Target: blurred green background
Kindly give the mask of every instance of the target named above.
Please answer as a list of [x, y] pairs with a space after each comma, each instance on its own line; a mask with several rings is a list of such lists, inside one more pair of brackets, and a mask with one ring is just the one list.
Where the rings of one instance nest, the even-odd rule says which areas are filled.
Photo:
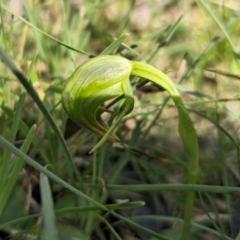
[[[120, 206], [116, 207], [118, 214], [152, 231], [147, 232], [99, 209], [94, 211], [73, 209], [56, 216], [53, 237], [59, 239], [179, 239], [182, 226], [185, 192], [177, 186], [172, 190], [168, 190], [168, 184], [186, 184], [186, 162], [183, 145], [177, 131], [178, 115], [172, 101], [166, 102], [167, 93], [152, 83], [147, 83], [139, 89], [135, 78], [131, 82], [134, 88], [135, 102], [134, 112], [125, 117], [115, 132], [131, 149], [126, 149], [120, 145], [107, 143], [98, 151], [91, 155], [87, 154], [100, 138], [96, 135], [72, 122], [67, 116], [61, 104], [61, 90], [64, 83], [78, 65], [84, 62], [91, 56], [96, 56], [122, 35], [129, 34], [125, 41], [111, 54], [119, 54], [129, 59], [147, 62], [164, 72], [173, 80], [181, 95], [193, 121], [198, 134], [200, 166], [198, 184], [211, 186], [206, 193], [195, 186], [196, 195], [190, 239], [240, 239], [239, 229], [239, 190], [232, 190], [231, 194], [220, 194], [240, 185], [239, 168], [239, 142], [240, 72], [239, 64], [240, 2], [232, 0], [217, 1], [167, 0], [88, 0], [57, 1], [49, 0], [1, 0], [0, 46], [15, 64], [28, 79], [61, 131], [68, 147], [73, 161], [81, 177], [86, 194], [101, 204], [115, 204], [121, 202], [137, 202], [138, 207], [126, 209]], [[78, 197], [54, 181], [40, 183], [38, 171], [18, 159], [8, 151], [0, 146], [0, 188], [2, 195], [0, 206], [0, 239], [46, 239], [42, 215], [44, 185], [51, 187], [47, 202], [53, 204], [55, 210], [64, 209], [88, 205], [84, 198]], [[74, 178], [75, 183], [71, 182], [61, 146], [57, 140], [56, 134], [39, 107], [16, 77], [3, 62], [0, 62], [0, 134], [16, 147], [21, 149], [28, 138], [29, 143], [24, 152], [34, 160], [47, 168], [62, 179], [81, 190], [82, 185]], [[166, 189], [154, 190], [153, 184], [162, 184]], [[139, 189], [127, 188], [131, 184], [138, 184]], [[110, 113], [106, 112], [102, 116], [108, 120]], [[215, 190], [214, 185], [222, 186], [221, 190]], [[117, 109], [118, 104], [110, 108], [112, 112]], [[142, 184], [147, 184], [146, 189], [141, 189]], [[166, 237], [154, 236], [153, 232]], [[28, 133], [34, 124], [33, 131]]]

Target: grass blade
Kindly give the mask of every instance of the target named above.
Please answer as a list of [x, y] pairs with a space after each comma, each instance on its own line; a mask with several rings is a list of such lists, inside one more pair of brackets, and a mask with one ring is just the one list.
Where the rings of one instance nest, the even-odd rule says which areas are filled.
[[[150, 220], [154, 221], [165, 222], [172, 224], [177, 223], [183, 223], [183, 220], [179, 218], [166, 216], [152, 215], [143, 215], [145, 216], [130, 217], [130, 219], [135, 220], [143, 219], [147, 220], [151, 221]], [[194, 228], [198, 230], [202, 230], [202, 231], [211, 233], [217, 236], [222, 236], [220, 233], [215, 230], [212, 229], [212, 228], [204, 226], [200, 224], [192, 222], [191, 225]], [[229, 237], [225, 235], [224, 234], [225, 239], [229, 240], [233, 240], [234, 239]]]
[[[98, 206], [103, 210], [109, 211], [108, 210], [108, 208], [96, 201], [86, 195], [63, 180], [36, 162], [28, 156], [22, 152], [14, 146], [1, 136], [0, 137], [0, 144], [21, 158], [28, 164], [37, 170], [43, 173], [52, 179], [77, 195]], [[136, 223], [118, 214], [113, 211], [110, 211], [111, 214], [116, 217], [122, 220], [151, 235], [163, 240], [168, 240], [170, 239], [166, 238], [159, 234], [155, 232], [143, 227]]]
[[[102, 209], [98, 206], [81, 206], [79, 207], [66, 208], [58, 209], [55, 212], [55, 214], [60, 215], [65, 213], [76, 212], [84, 212], [95, 211], [99, 211]], [[141, 207], [145, 205], [145, 203], [141, 201], [137, 201], [135, 202], [129, 202], [121, 204], [108, 204], [104, 205], [107, 209], [112, 210], [126, 209], [130, 208]], [[13, 220], [0, 225], [0, 230], [15, 224], [19, 223], [32, 219], [40, 217], [43, 214], [41, 213], [37, 214], [34, 214], [27, 216], [19, 218]]]
[[[3, 159], [0, 163], [1, 164], [0, 173], [0, 192], [5, 192], [9, 174], [10, 174], [11, 156], [11, 152], [10, 152], [5, 149], [3, 157]], [[20, 96], [19, 101], [17, 105], [16, 112], [14, 115], [13, 121], [9, 136], [9, 142], [12, 143], [15, 141], [19, 125], [21, 111], [22, 111], [25, 95], [23, 92]], [[0, 201], [0, 216], [3, 210], [5, 206], [5, 201], [1, 196]]]
[[213, 124], [225, 135], [229, 138], [231, 142], [235, 145], [237, 153], [237, 158], [238, 168], [239, 174], [240, 172], [240, 147], [239, 145], [233, 137], [222, 127], [214, 121], [208, 117], [201, 113], [194, 110], [191, 110], [189, 111], [193, 112], [198, 115], [206, 119]]
[[[43, 45], [36, 28], [34, 28], [32, 29], [35, 37], [36, 43], [40, 52], [41, 56], [46, 59], [46, 57]], [[25, 9], [25, 11], [28, 17], [31, 22], [30, 24], [33, 26], [35, 26], [36, 25], [34, 19], [33, 15], [34, 15], [30, 9], [29, 5], [29, 1], [23, 1], [23, 5]]]
[[125, 34], [121, 36], [113, 42], [98, 55], [107, 55], [113, 53], [113, 51], [117, 49], [125, 40], [130, 34]]
[[157, 239], [164, 240], [171, 240], [153, 231], [141, 226], [141, 225], [138, 224], [133, 221], [130, 220], [130, 219], [122, 217], [122, 216], [114, 212], [111, 212], [111, 214], [127, 223], [136, 228], [148, 234], [153, 237], [156, 237]]
[[28, 164], [38, 171], [43, 173], [61, 185], [74, 193], [79, 196], [96, 205], [100, 207], [104, 210], [109, 210], [103, 205], [92, 199], [68, 183], [63, 180], [53, 173], [42, 166], [27, 155], [21, 151], [1, 136], [0, 137], [0, 144], [16, 155], [22, 159]]
[[7, 56], [4, 51], [0, 48], [0, 57], [1, 55], [3, 61], [10, 69], [13, 73], [19, 80], [36, 103], [46, 118], [56, 135], [61, 146], [64, 156], [65, 161], [68, 171], [69, 176], [72, 182], [73, 182], [73, 173], [75, 173], [78, 179], [78, 180], [81, 184], [83, 189], [82, 181], [76, 168], [74, 164], [71, 156], [63, 136], [61, 132], [55, 122], [52, 116], [41, 100], [36, 92], [28, 80], [16, 67], [13, 63]]
[[[0, 203], [0, 217], [2, 213], [4, 208], [13, 189], [17, 180], [17, 178], [24, 164], [23, 160], [18, 158], [16, 158], [14, 167], [10, 175], [7, 183], [3, 192], [3, 194], [1, 194]], [[33, 126], [29, 131], [25, 140], [22, 146], [21, 150], [25, 153], [27, 152], [31, 144], [35, 133], [36, 127], [36, 125], [33, 125]]]
[[[122, 185], [112, 184], [108, 184], [105, 186], [107, 190], [112, 190], [136, 192], [160, 192], [167, 191], [194, 192], [207, 192], [212, 193], [231, 194], [240, 193], [240, 187], [233, 187], [223, 186], [213, 185], [181, 184], [132, 184]], [[88, 188], [102, 188], [102, 185], [95, 184], [95, 185], [90, 184], [86, 184], [84, 185]]]
[[61, 41], [46, 33], [25, 19], [11, 11], [9, 8], [2, 3], [0, 3], [3, 9], [4, 9], [25, 23], [29, 26], [33, 28], [47, 37], [53, 40], [63, 46], [69, 49], [77, 52], [82, 54], [90, 56], [92, 54], [82, 51], [83, 50], [79, 50], [68, 45]]
[[52, 196], [51, 189], [49, 183], [48, 178], [45, 174], [41, 173], [40, 176], [40, 187], [41, 199], [43, 215], [43, 227], [42, 240], [48, 240], [46, 239], [56, 240], [58, 239], [58, 235], [54, 210], [54, 206]]
[[101, 221], [102, 221], [106, 224], [107, 228], [108, 228], [115, 238], [115, 239], [119, 240], [123, 240], [122, 239], [119, 235], [111, 225], [110, 223], [109, 225], [109, 223], [105, 218], [100, 216]]
[[[187, 80], [191, 75], [196, 67], [200, 62], [210, 51], [215, 45], [221, 37], [223, 34], [222, 30], [221, 32], [220, 30], [212, 39], [210, 43], [203, 51], [194, 61], [189, 69], [183, 76], [180, 81], [180, 83]], [[239, 17], [240, 13], [240, 8], [238, 8], [234, 13], [225, 26], [229, 28], [236, 20]]]
[[214, 13], [210, 8], [207, 3], [204, 2], [206, 1], [201, 0], [197, 0], [197, 2], [199, 2], [209, 14], [213, 19], [221, 30], [225, 36], [230, 46], [231, 47], [234, 54], [237, 54], [237, 52], [236, 48], [231, 39], [225, 27]]

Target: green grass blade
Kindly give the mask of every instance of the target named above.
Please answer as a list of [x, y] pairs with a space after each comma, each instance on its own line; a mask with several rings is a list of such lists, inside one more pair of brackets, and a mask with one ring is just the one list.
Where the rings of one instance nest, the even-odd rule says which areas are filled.
[[[178, 127], [179, 133], [183, 142], [188, 163], [187, 169], [188, 175], [188, 184], [194, 184], [197, 182], [198, 174], [198, 145], [196, 132], [194, 128], [193, 124], [182, 102], [181, 98], [177, 98], [173, 97], [175, 103], [178, 110], [179, 119], [179, 123]], [[189, 239], [190, 235], [190, 231], [192, 214], [194, 202], [195, 197], [193, 192], [188, 192], [186, 196], [184, 219], [184, 223], [181, 238], [182, 240]]]
[[[76, 212], [82, 212], [97, 211], [101, 211], [99, 210], [103, 209], [98, 206], [79, 206], [81, 207], [63, 208], [55, 210], [55, 214], [59, 215], [67, 213]], [[121, 204], [109, 204], [103, 205], [109, 210], [113, 210], [126, 209], [138, 207], [141, 207], [145, 205], [145, 203], [141, 201], [137, 201], [135, 202], [129, 202]], [[10, 226], [16, 224], [32, 219], [34, 219], [39, 217], [43, 214], [41, 213], [37, 214], [34, 214], [27, 216], [19, 218], [13, 220], [0, 225], [0, 230]]]
[[159, 52], [170, 40], [177, 29], [177, 28], [179, 25], [181, 21], [183, 16], [181, 15], [178, 19], [175, 24], [172, 25], [169, 32], [168, 33], [168, 34], [164, 40], [164, 41], [161, 42], [157, 48], [151, 55], [148, 59], [147, 62], [148, 63], [152, 63], [155, 59], [157, 56]]
[[237, 236], [236, 236], [234, 240], [240, 240], [240, 231]]
[[[104, 205], [103, 205], [89, 197], [60, 178], [36, 162], [28, 156], [14, 146], [6, 140], [1, 136], [0, 137], [0, 145], [1, 145], [24, 160], [25, 162], [37, 170], [43, 173], [52, 179], [77, 195], [98, 206], [103, 210], [109, 211], [108, 210]], [[110, 211], [111, 214], [116, 217], [130, 224], [147, 233], [158, 238], [159, 239], [165, 240], [169, 240], [161, 235], [143, 227], [137, 224], [126, 218], [125, 218], [118, 214], [112, 211]]]
[[[11, 152], [5, 150], [3, 158], [3, 159], [0, 164], [1, 164], [0, 175], [0, 192], [4, 192], [6, 187], [7, 181], [9, 174], [11, 161]], [[15, 141], [19, 125], [20, 117], [20, 115], [22, 110], [25, 97], [26, 94], [22, 93], [20, 96], [19, 101], [17, 105], [16, 112], [14, 115], [12, 126], [10, 131], [9, 142], [14, 143], [14, 141]], [[5, 207], [2, 204], [1, 208]]]
[[208, 70], [206, 71], [217, 73], [217, 74], [225, 76], [231, 78], [238, 80], [240, 80], [240, 75], [233, 74], [229, 72], [227, 72], [217, 69], [211, 69], [209, 68], [205, 70]]
[[[130, 217], [130, 219], [135, 220], [143, 219], [144, 220], [150, 220], [155, 221], [164, 222], [172, 224], [177, 223], [183, 223], [183, 220], [179, 218], [166, 216], [150, 215], [143, 215], [145, 216]], [[219, 236], [221, 237], [222, 235], [218, 232], [209, 227], [204, 226], [200, 224], [192, 222], [191, 225], [194, 228], [199, 231], [200, 230], [205, 231], [203, 232], [208, 232], [217, 236]], [[232, 240], [234, 239], [229, 237], [225, 235], [224, 236], [227, 240]]]
[[[20, 118], [19, 125], [19, 131], [20, 129], [21, 133], [26, 134], [29, 130], [29, 128], [25, 122], [21, 119]], [[14, 114], [12, 110], [8, 107], [4, 106], [1, 106], [2, 109], [5, 114], [10, 118], [14, 118]]]
[[[33, 80], [31, 78], [33, 70], [36, 71], [34, 69], [34, 65], [36, 61], [38, 53], [36, 50], [35, 56], [34, 54], [33, 60], [28, 62], [28, 69], [26, 77], [31, 80]], [[36, 74], [36, 72], [33, 73]]]
[[226, 27], [225, 27], [214, 13], [213, 11], [205, 1], [201, 0], [197, 0], [197, 2], [199, 2], [209, 14], [213, 19], [221, 30], [225, 36], [230, 46], [231, 47], [234, 54], [237, 54], [237, 50], [230, 37], [226, 29]]
[[127, 48], [123, 50], [122, 49], [121, 54], [124, 56], [130, 51], [134, 53], [138, 56], [142, 58], [139, 53], [134, 50], [134, 48], [136, 48], [145, 42], [152, 40], [156, 38], [157, 39], [159, 37], [166, 31], [171, 27], [171, 25], [167, 27], [162, 28], [164, 29], [157, 30], [157, 31], [150, 34], [148, 36], [141, 39], [136, 42], [130, 46], [125, 45], [127, 44], [122, 44]]
[[40, 176], [40, 187], [41, 199], [43, 215], [43, 227], [42, 240], [48, 240], [46, 239], [56, 240], [58, 239], [58, 235], [54, 210], [54, 205], [52, 197], [52, 194], [48, 178], [45, 174], [41, 173]]
[[[42, 42], [36, 28], [34, 28], [32, 29], [35, 37], [34, 38], [38, 47], [39, 50], [42, 57], [46, 59], [46, 56], [43, 45], [42, 46]], [[31, 11], [29, 5], [29, 1], [23, 1], [23, 5], [25, 9], [25, 11], [29, 19], [32, 26], [35, 26], [36, 25], [33, 15], [33, 11]]]
[[7, 51], [7, 53], [9, 49], [8, 48], [8, 44], [5, 28], [5, 23], [3, 13], [1, 5], [0, 8], [0, 12], [1, 22], [2, 28], [1, 26], [2, 30], [3, 38], [5, 48]]
[[225, 240], [228, 238], [225, 238], [224, 233], [222, 230], [224, 229], [220, 229], [216, 223], [215, 222], [210, 215], [208, 211], [209, 211], [208, 206], [205, 204], [203, 199], [201, 193], [199, 193], [199, 196], [204, 210], [206, 214], [210, 220], [215, 229], [218, 231], [221, 236], [223, 240]]
[[237, 158], [238, 168], [239, 174], [240, 172], [240, 147], [236, 140], [222, 127], [214, 121], [208, 117], [201, 113], [192, 109], [189, 111], [193, 112], [198, 115], [206, 119], [213, 124], [225, 135], [229, 138], [231, 142], [235, 145], [237, 153]]
[[[235, 193], [239, 193], [240, 191], [240, 187], [236, 187], [220, 186], [216, 185], [186, 184], [132, 184], [122, 185], [112, 184], [108, 184], [105, 186], [107, 190], [121, 191], [140, 192], [162, 192], [166, 191], [193, 192], [200, 192], [217, 193], [226, 194]], [[97, 188], [101, 189], [103, 185], [98, 185], [86, 184], [85, 186], [88, 188]]]
[[[19, 126], [19, 130], [23, 136], [26, 136], [26, 133], [28, 133], [30, 129], [29, 128], [25, 122], [21, 119], [20, 118]], [[13, 118], [14, 115], [12, 111], [7, 107], [6, 106], [2, 106], [2, 109], [6, 115], [10, 118]], [[35, 148], [35, 149], [40, 147], [39, 146], [39, 145], [41, 141], [41, 139], [38, 140], [38, 139], [33, 138], [32, 142]], [[40, 153], [43, 159], [47, 159], [47, 158], [46, 154], [42, 151], [40, 151]], [[30, 150], [32, 151], [30, 152], [34, 152], [34, 148]]]
[[[109, 210], [117, 210], [126, 209], [130, 208], [141, 207], [145, 205], [145, 202], [141, 201], [137, 201], [135, 202], [128, 202], [120, 204], [109, 204], [103, 205]], [[79, 207], [68, 208], [62, 209], [58, 209], [56, 210], [56, 214], [60, 214], [69, 212], [73, 212], [80, 211], [78, 212], [89, 211], [98, 211], [102, 209], [98, 206], [81, 206]]]
[[92, 199], [74, 187], [60, 178], [56, 175], [42, 166], [27, 155], [21, 151], [1, 136], [0, 137], [0, 145], [1, 145], [6, 148], [13, 153], [22, 159], [28, 164], [38, 171], [43, 173], [61, 185], [74, 193], [79, 196], [85, 199], [90, 202], [91, 202], [100, 207], [104, 210], [109, 210], [103, 205]]
[[[184, 74], [180, 81], [180, 83], [187, 80], [191, 75], [196, 67], [201, 61], [210, 51], [216, 44], [223, 34], [222, 31], [219, 31], [212, 39], [210, 43], [202, 52], [194, 61], [187, 72]], [[240, 8], [238, 8], [234, 13], [227, 23], [226, 26], [228, 28], [236, 21], [240, 14]]]
[[[17, 180], [17, 178], [24, 164], [23, 160], [18, 158], [16, 158], [14, 167], [9, 177], [7, 184], [4, 190], [2, 195], [1, 193], [0, 202], [0, 217], [9, 197], [14, 187]], [[33, 126], [29, 131], [25, 140], [21, 148], [21, 150], [25, 153], [27, 152], [32, 142], [36, 129], [36, 125], [33, 125]]]
[[110, 231], [113, 235], [115, 238], [115, 239], [119, 240], [123, 240], [115, 230], [104, 217], [100, 216], [99, 215], [100, 220], [105, 223], [105, 224]]
[[111, 212], [112, 215], [120, 219], [134, 227], [150, 235], [151, 236], [156, 238], [160, 240], [171, 240], [167, 238], [162, 235], [155, 232], [144, 227], [142, 227], [142, 226], [127, 218], [125, 218], [118, 214], [114, 212]]
[[[16, 112], [15, 112], [12, 125], [9, 137], [9, 140], [12, 144], [15, 141], [19, 125], [20, 117], [20, 115], [23, 107], [25, 96], [27, 94], [23, 93], [20, 96], [17, 107], [16, 108]], [[4, 158], [4, 160], [9, 161], [11, 156], [10, 157], [11, 153], [8, 151], [6, 151]]]
[[107, 55], [113, 53], [114, 51], [115, 50], [121, 45], [130, 34], [124, 34], [121, 36], [113, 42], [98, 55]]
[[82, 51], [83, 50], [79, 50], [70, 46], [59, 40], [50, 35], [38, 28], [34, 25], [25, 19], [11, 11], [9, 8], [2, 3], [0, 3], [3, 9], [4, 9], [25, 23], [29, 26], [33, 28], [47, 37], [53, 40], [63, 46], [69, 49], [77, 52], [82, 54], [90, 56], [92, 54]]
[[56, 135], [61, 146], [62, 151], [64, 155], [65, 162], [67, 167], [69, 176], [72, 181], [73, 181], [73, 173], [75, 173], [78, 178], [78, 180], [81, 184], [83, 189], [82, 181], [76, 168], [74, 164], [71, 156], [63, 136], [61, 132], [55, 122], [52, 116], [41, 100], [36, 92], [30, 83], [25, 77], [16, 67], [13, 63], [7, 56], [1, 48], [0, 49], [0, 57], [1, 55], [3, 61], [10, 69], [13, 73], [19, 80], [33, 99], [46, 118]]

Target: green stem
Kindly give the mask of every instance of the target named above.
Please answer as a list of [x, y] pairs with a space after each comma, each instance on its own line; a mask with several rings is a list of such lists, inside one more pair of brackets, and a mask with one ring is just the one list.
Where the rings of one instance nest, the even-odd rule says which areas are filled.
[[[180, 97], [172, 97], [175, 103], [178, 110], [179, 118], [179, 133], [182, 139], [184, 145], [187, 158], [188, 162], [188, 184], [196, 184], [198, 175], [198, 170], [199, 166], [198, 161], [198, 146], [196, 133], [191, 120], [186, 110]], [[194, 204], [195, 192], [187, 192], [186, 196], [186, 200], [184, 214], [184, 223], [181, 238], [181, 240], [186, 240], [190, 238], [191, 218]]]
[[[133, 68], [131, 74], [148, 79], [153, 82], [162, 87], [168, 91], [177, 108], [179, 117], [178, 130], [184, 146], [185, 150], [186, 157], [188, 162], [188, 184], [196, 184], [198, 175], [198, 146], [197, 137], [195, 129], [181, 98], [175, 86], [168, 76], [162, 72], [155, 68], [150, 65], [144, 63], [138, 62], [132, 62]], [[193, 209], [194, 201], [194, 193], [189, 191], [186, 195], [186, 201], [184, 213], [184, 223], [181, 238], [181, 240], [185, 240], [189, 239], [190, 233], [191, 218]]]

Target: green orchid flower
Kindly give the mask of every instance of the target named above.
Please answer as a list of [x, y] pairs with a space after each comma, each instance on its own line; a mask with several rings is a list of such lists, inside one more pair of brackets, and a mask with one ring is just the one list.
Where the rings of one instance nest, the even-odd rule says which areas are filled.
[[[101, 55], [85, 62], [79, 66], [66, 82], [63, 88], [62, 95], [62, 103], [67, 113], [73, 121], [104, 137], [94, 146], [90, 153], [94, 151], [102, 145], [106, 140], [115, 141], [120, 141], [113, 132], [122, 118], [131, 112], [134, 106], [134, 100], [133, 91], [129, 79], [130, 75], [141, 77], [153, 82], [167, 91], [174, 102], [178, 111], [179, 119], [178, 130], [184, 145], [188, 164], [188, 184], [195, 184], [197, 180], [198, 170], [198, 149], [197, 136], [192, 122], [185, 108], [182, 100], [174, 84], [168, 76], [151, 65], [141, 62], [135, 61], [131, 61], [125, 58], [119, 56]], [[101, 116], [104, 102], [108, 100], [113, 99], [120, 96], [124, 96], [124, 102], [114, 116], [113, 124], [109, 127], [103, 120]], [[182, 239], [188, 239], [190, 226], [192, 209], [194, 200], [194, 192], [189, 192], [186, 199], [184, 227], [183, 228]]]
[[[134, 98], [132, 88], [129, 79], [130, 75], [141, 77], [149, 80], [167, 90], [175, 103], [179, 113], [179, 131], [181, 136], [186, 134], [187, 138], [183, 137], [184, 146], [187, 143], [195, 131], [191, 121], [185, 109], [179, 94], [174, 84], [167, 75], [150, 65], [145, 63], [135, 61], [131, 61], [125, 58], [118, 56], [104, 55], [90, 59], [79, 66], [66, 82], [63, 88], [62, 95], [62, 102], [64, 107], [70, 118], [78, 124], [83, 126], [98, 134], [103, 136], [99, 143], [95, 146], [91, 152], [95, 151], [99, 147], [108, 139], [111, 141], [119, 141], [118, 137], [113, 132], [120, 121], [124, 116], [131, 112], [134, 106]], [[110, 128], [107, 125], [103, 120], [101, 116], [103, 110], [102, 106], [105, 101], [115, 98], [124, 94], [124, 102], [117, 114], [115, 121]]]
[[[63, 88], [62, 97], [63, 106], [72, 120], [81, 125], [100, 135], [105, 136], [104, 138], [114, 142], [119, 140], [117, 136], [112, 133], [118, 122], [127, 114], [132, 111], [134, 104], [134, 100], [130, 83], [129, 78], [132, 69], [131, 62], [124, 58], [116, 56], [100, 56], [89, 60], [80, 65], [68, 80]], [[114, 123], [114, 127], [110, 130], [106, 123], [105, 123], [101, 117], [102, 111], [102, 106], [105, 101], [115, 98], [122, 95], [125, 95], [125, 101], [122, 112], [118, 118], [118, 121]]]
[[[126, 115], [131, 112], [134, 106], [134, 99], [129, 79], [130, 75], [134, 75], [144, 77], [149, 77], [150, 72], [153, 78], [157, 80], [157, 75], [162, 74], [161, 72], [149, 65], [138, 62], [132, 62], [120, 56], [111, 56], [105, 55], [103, 56], [99, 56], [89, 60], [80, 65], [70, 77], [63, 88], [62, 97], [63, 105], [70, 118], [78, 124], [83, 126], [100, 135], [104, 136], [101, 141], [97, 144], [91, 152], [95, 150], [100, 146], [108, 139], [113, 142], [120, 140], [118, 138], [113, 132], [120, 120]], [[102, 106], [106, 100], [115, 98], [124, 94], [124, 101], [121, 112], [115, 115], [118, 117], [110, 129], [101, 117], [102, 111]], [[168, 84], [164, 84], [166, 89], [176, 96], [177, 92], [171, 80], [168, 80]]]

